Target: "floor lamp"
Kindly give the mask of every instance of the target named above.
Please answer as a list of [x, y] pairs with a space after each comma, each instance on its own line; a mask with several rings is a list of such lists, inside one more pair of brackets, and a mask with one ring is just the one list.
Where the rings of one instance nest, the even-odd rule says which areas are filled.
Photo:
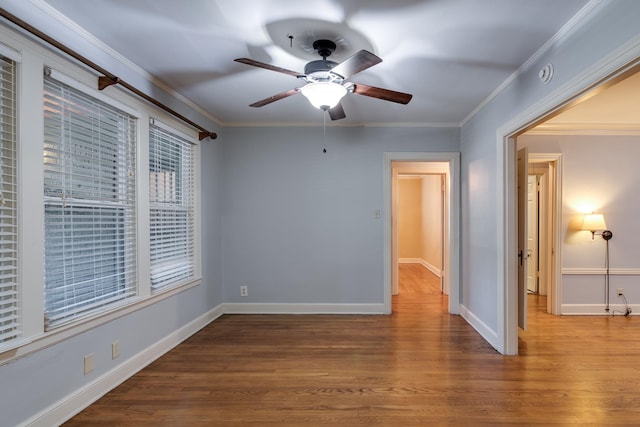
[[613, 236], [612, 232], [608, 230], [602, 214], [596, 214], [592, 213], [584, 216], [582, 229], [585, 230], [591, 231], [593, 240], [596, 234], [601, 235], [606, 242], [605, 263], [605, 310], [608, 314], [610, 307], [609, 276], [610, 278], [609, 269], [609, 241]]

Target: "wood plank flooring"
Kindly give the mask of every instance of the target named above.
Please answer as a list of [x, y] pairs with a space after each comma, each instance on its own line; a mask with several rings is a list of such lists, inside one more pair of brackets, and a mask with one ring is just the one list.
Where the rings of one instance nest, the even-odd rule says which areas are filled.
[[640, 425], [640, 343], [637, 317], [561, 317], [544, 314], [545, 297], [529, 295], [529, 330], [519, 335], [521, 356], [509, 357], [499, 355], [460, 317], [446, 314], [447, 300], [440, 292], [438, 279], [420, 265], [400, 265], [400, 295], [394, 298], [393, 316], [305, 315], [227, 315], [215, 321], [70, 420], [68, 426], [106, 425], [201, 426], [306, 426], [547, 425]]

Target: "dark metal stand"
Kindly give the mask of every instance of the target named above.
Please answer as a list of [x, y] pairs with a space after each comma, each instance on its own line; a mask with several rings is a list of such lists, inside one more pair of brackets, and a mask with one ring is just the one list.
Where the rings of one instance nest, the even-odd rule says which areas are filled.
[[609, 281], [610, 277], [609, 270], [609, 241], [612, 237], [612, 233], [610, 230], [606, 230], [602, 232], [602, 238], [606, 241], [605, 264], [605, 311], [608, 313], [610, 310], [610, 286]]

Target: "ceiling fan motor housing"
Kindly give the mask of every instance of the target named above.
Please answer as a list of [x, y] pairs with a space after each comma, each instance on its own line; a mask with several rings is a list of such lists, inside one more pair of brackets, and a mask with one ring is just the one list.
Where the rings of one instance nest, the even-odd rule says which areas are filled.
[[324, 60], [331, 55], [336, 49], [337, 45], [333, 41], [324, 39], [319, 39], [321, 40], [317, 40], [313, 43], [313, 47]]
[[317, 72], [319, 78], [322, 73], [328, 74], [330, 70], [338, 64], [336, 62], [327, 60], [315, 60], [317, 61], [312, 61], [306, 64], [303, 72], [307, 75], [314, 75], [314, 77]]
[[327, 59], [336, 49], [336, 45], [332, 40], [320, 39], [313, 42], [313, 47], [323, 59], [309, 62], [305, 66], [304, 72], [306, 76], [304, 81], [311, 82], [333, 82], [341, 84], [343, 79], [336, 75], [329, 72], [339, 63]]

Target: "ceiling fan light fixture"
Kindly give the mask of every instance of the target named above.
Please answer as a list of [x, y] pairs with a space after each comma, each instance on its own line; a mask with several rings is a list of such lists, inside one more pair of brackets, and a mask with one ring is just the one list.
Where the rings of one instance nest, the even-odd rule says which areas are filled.
[[316, 108], [326, 111], [336, 106], [347, 93], [347, 89], [343, 85], [332, 82], [314, 82], [306, 85], [301, 88], [300, 91], [309, 101]]

